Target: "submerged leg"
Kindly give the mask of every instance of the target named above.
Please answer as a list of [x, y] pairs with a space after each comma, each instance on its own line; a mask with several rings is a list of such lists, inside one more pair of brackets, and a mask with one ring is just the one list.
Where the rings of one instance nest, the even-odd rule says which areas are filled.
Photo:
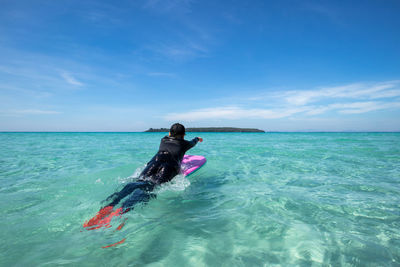
[[137, 182], [133, 182], [126, 185], [120, 192], [114, 193], [107, 198], [106, 201], [112, 201], [106, 206], [114, 206], [118, 204], [121, 200], [130, 194], [136, 189], [141, 188], [145, 189], [151, 187], [151, 189], [155, 186], [146, 181], [139, 181]]
[[138, 189], [131, 194], [131, 196], [122, 204], [122, 208], [124, 212], [126, 212], [132, 209], [135, 204], [140, 203], [147, 203], [151, 198], [155, 198], [156, 196], [157, 195], [146, 190]]
[[[111, 227], [110, 222], [114, 216], [118, 216], [127, 211], [135, 204], [140, 201], [147, 202], [154, 194], [149, 193], [154, 189], [155, 184], [149, 181], [139, 181], [137, 182], [133, 182], [128, 184], [119, 192], [114, 193], [107, 198], [106, 201], [111, 201], [111, 203], [102, 208], [95, 216], [88, 221], [87, 221], [82, 225], [88, 230], [92, 230], [97, 229], [103, 227]], [[133, 192], [135, 193], [124, 203], [123, 208], [119, 208], [114, 210], [114, 206], [116, 206], [121, 200], [127, 196], [132, 193]], [[139, 194], [144, 191], [143, 195]]]

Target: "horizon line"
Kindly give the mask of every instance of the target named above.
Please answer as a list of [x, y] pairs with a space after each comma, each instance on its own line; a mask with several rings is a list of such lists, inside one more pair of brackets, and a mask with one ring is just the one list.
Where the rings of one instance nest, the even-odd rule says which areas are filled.
[[[300, 131], [275, 131], [253, 132], [189, 132], [192, 133], [248, 133], [252, 134], [256, 133], [260, 134], [271, 133], [400, 133], [400, 129], [399, 131], [362, 131], [354, 130], [332, 131], [324, 131], [318, 130], [304, 131], [298, 130]], [[145, 133], [149, 134], [160, 133], [166, 133], [164, 132], [156, 132], [136, 131], [0, 131], [0, 133]]]

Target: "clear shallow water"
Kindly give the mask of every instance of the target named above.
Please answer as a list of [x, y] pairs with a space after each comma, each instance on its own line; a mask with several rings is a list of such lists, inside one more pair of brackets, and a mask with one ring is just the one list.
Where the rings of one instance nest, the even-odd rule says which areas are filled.
[[[46, 266], [61, 265], [84, 266], [143, 266], [269, 266], [273, 265], [318, 266], [400, 266], [400, 133], [269, 133], [263, 134], [201, 133], [205, 141], [187, 153], [207, 156], [208, 163], [188, 179], [178, 176], [173, 182], [158, 189], [158, 197], [145, 206], [140, 206], [126, 215], [127, 223], [121, 231], [114, 231], [123, 218], [114, 219], [111, 228], [86, 231], [81, 224], [97, 212], [103, 199], [133, 179], [157, 150], [162, 133], [0, 133], [0, 209], [1, 221], [0, 266]], [[100, 248], [124, 239], [125, 243], [118, 246], [105, 249]], [[190, 133], [188, 139], [196, 135]]]

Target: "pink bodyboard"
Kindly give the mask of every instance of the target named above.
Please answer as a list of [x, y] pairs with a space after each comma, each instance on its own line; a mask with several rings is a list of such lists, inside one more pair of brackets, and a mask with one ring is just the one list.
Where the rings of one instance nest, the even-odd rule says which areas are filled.
[[184, 175], [187, 176], [191, 174], [197, 170], [201, 167], [206, 163], [206, 158], [202, 156], [196, 155], [185, 155], [181, 163], [181, 170]]

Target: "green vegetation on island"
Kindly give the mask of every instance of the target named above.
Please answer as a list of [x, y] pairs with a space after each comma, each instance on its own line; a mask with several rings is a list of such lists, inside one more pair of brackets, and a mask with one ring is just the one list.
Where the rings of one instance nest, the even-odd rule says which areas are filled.
[[[253, 128], [246, 128], [226, 127], [196, 127], [194, 128], [186, 128], [186, 132], [253, 132], [264, 133], [265, 131]], [[159, 128], [157, 129], [151, 128], [145, 131], [146, 132], [169, 132], [169, 128]]]

